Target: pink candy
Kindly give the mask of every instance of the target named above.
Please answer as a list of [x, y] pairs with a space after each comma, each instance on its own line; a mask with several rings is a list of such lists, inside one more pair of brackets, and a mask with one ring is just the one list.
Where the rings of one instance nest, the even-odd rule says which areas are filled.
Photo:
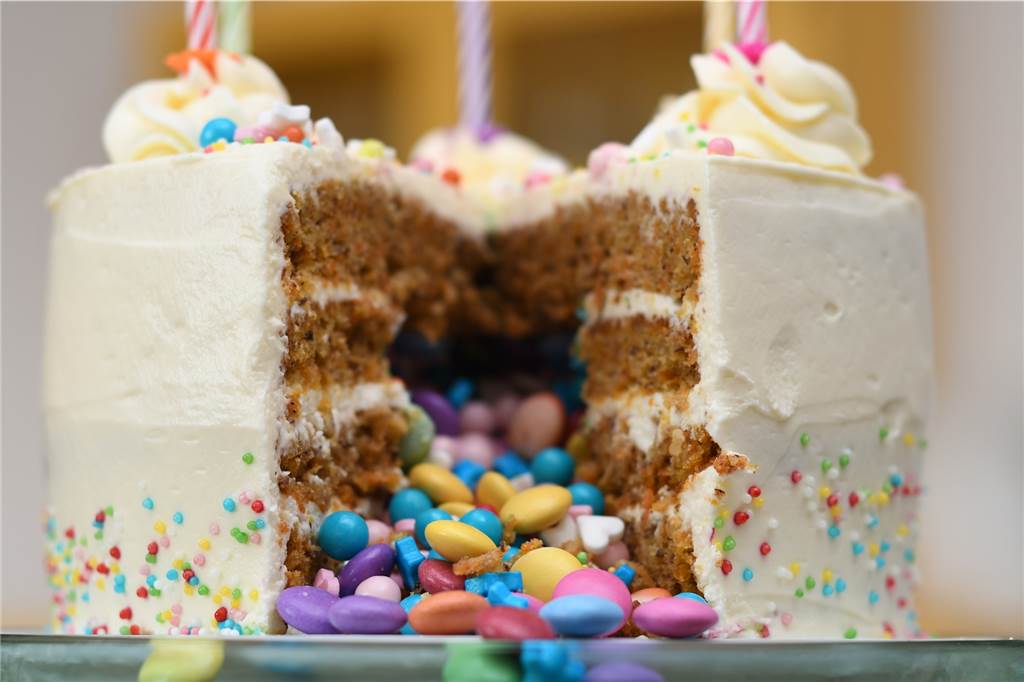
[[614, 566], [619, 562], [629, 560], [630, 556], [629, 549], [623, 541], [618, 541], [610, 544], [606, 550], [592, 557], [595, 564], [604, 569], [610, 568]]
[[542, 392], [532, 395], [520, 403], [510, 423], [507, 436], [508, 443], [516, 452], [525, 457], [531, 458], [538, 452], [547, 447], [557, 445], [561, 440], [566, 422], [565, 410], [561, 401], [554, 393]]
[[735, 152], [734, 145], [730, 139], [722, 137], [712, 138], [708, 143], [707, 148], [709, 154], [727, 156], [733, 156]]
[[474, 433], [489, 435], [494, 432], [497, 425], [497, 418], [494, 410], [484, 402], [478, 401], [470, 401], [464, 405], [460, 413], [460, 427], [463, 434]]
[[394, 532], [412, 535], [415, 529], [415, 519], [409, 518], [406, 519], [402, 519], [394, 524]]
[[621, 628], [632, 613], [632, 604], [630, 591], [622, 580], [612, 573], [603, 570], [592, 568], [584, 568], [568, 574], [559, 581], [552, 594], [552, 599], [573, 595], [591, 595], [606, 599], [618, 605], [622, 611], [623, 615], [622, 619], [617, 626], [601, 635], [606, 636], [613, 634]]
[[256, 126], [249, 126], [236, 129], [233, 141], [240, 142], [247, 138], [251, 138], [255, 143], [262, 143], [266, 137], [272, 137], [276, 139], [278, 137], [274, 131]]
[[340, 591], [340, 584], [338, 579], [332, 571], [323, 568], [318, 570], [314, 578], [313, 586], [330, 593], [335, 596], [338, 596]]
[[381, 521], [374, 519], [367, 519], [366, 522], [369, 533], [368, 545], [379, 544], [383, 544], [389, 542], [391, 534], [391, 527]]
[[456, 449], [456, 456], [458, 460], [470, 460], [488, 469], [493, 465], [494, 458], [499, 454], [498, 448], [492, 439], [479, 433], [468, 433], [457, 438]]
[[509, 393], [501, 395], [494, 403], [493, 407], [497, 428], [503, 430], [508, 427], [521, 400], [514, 394]]
[[395, 602], [401, 601], [401, 590], [398, 584], [389, 576], [384, 576], [379, 575], [372, 576], [364, 580], [356, 587], [355, 592], [356, 595], [368, 596]]
[[629, 156], [629, 151], [627, 147], [621, 144], [612, 142], [608, 142], [601, 145], [590, 153], [588, 160], [588, 170], [591, 176], [595, 179], [601, 179], [607, 172], [609, 167], [613, 164], [625, 161]]
[[586, 516], [593, 515], [593, 508], [589, 505], [573, 505], [569, 507], [568, 514], [575, 519], [581, 516]]

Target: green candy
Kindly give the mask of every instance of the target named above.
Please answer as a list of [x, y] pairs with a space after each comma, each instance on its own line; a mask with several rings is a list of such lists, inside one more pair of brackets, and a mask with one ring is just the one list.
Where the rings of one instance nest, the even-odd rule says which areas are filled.
[[429, 453], [430, 447], [435, 435], [435, 428], [433, 422], [423, 409], [416, 405], [412, 405], [405, 411], [408, 422], [408, 429], [399, 446], [399, 458], [404, 466], [411, 467], [424, 461]]
[[214, 680], [221, 668], [224, 657], [224, 642], [213, 640], [203, 640], [169, 639], [152, 641], [152, 651], [140, 669], [138, 678], [139, 682], [152, 682], [203, 681]]
[[480, 643], [460, 643], [447, 645], [448, 657], [443, 669], [442, 680], [446, 682], [518, 682], [520, 678], [519, 666], [516, 661], [507, 656], [497, 652], [494, 644]]

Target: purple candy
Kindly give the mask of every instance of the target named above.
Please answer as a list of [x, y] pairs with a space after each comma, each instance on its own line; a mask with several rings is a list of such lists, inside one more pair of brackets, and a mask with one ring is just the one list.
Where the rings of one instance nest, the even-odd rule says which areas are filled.
[[360, 583], [372, 576], [389, 576], [394, 565], [394, 550], [389, 544], [377, 544], [365, 548], [358, 553], [344, 565], [338, 574], [340, 585], [340, 596], [345, 597], [353, 594]]
[[716, 611], [708, 605], [688, 598], [662, 597], [647, 602], [634, 609], [632, 617], [633, 623], [639, 628], [650, 634], [673, 638], [684, 638], [700, 634], [715, 624], [718, 619]]
[[284, 589], [279, 596], [277, 602], [277, 610], [282, 619], [290, 626], [306, 634], [332, 634], [336, 632], [328, 617], [329, 609], [340, 600], [329, 592], [310, 586], [297, 586]]
[[460, 421], [458, 413], [443, 395], [434, 391], [425, 389], [413, 390], [411, 395], [413, 402], [420, 406], [428, 415], [434, 424], [437, 435], [456, 436], [460, 433]]
[[356, 595], [338, 599], [329, 610], [327, 615], [331, 624], [337, 632], [344, 634], [393, 634], [403, 627], [407, 620], [407, 616], [400, 603], [370, 596]]
[[664, 677], [657, 672], [648, 667], [626, 661], [616, 661], [596, 665], [587, 672], [584, 682], [619, 682], [626, 680], [633, 682], [664, 682]]

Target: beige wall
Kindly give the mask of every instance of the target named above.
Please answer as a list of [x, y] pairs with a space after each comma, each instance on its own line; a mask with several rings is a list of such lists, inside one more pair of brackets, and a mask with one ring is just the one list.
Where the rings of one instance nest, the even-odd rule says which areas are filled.
[[[849, 77], [861, 98], [861, 119], [875, 140], [876, 154], [870, 173], [900, 170], [928, 205], [938, 380], [923, 514], [921, 613], [926, 628], [937, 634], [1024, 634], [1022, 598], [1022, 248], [1022, 5], [1016, 4], [773, 3], [769, 9], [770, 30], [810, 56], [833, 63]], [[161, 56], [181, 45], [180, 4], [4, 4], [2, 8], [2, 222], [3, 434], [2, 614], [4, 627], [41, 622], [47, 596], [40, 572], [44, 442], [39, 392], [48, 219], [42, 199], [63, 175], [81, 166], [103, 162], [98, 136], [105, 111], [123, 88], [141, 78], [162, 75]], [[645, 123], [662, 92], [682, 92], [693, 84], [686, 57], [700, 45], [700, 6], [694, 3], [506, 3], [493, 7], [497, 119], [580, 162], [588, 149], [607, 139], [627, 140]], [[255, 52], [276, 68], [294, 97], [333, 117], [347, 136], [380, 136], [404, 153], [422, 131], [455, 119], [453, 8], [449, 4], [265, 4], [255, 6]]]

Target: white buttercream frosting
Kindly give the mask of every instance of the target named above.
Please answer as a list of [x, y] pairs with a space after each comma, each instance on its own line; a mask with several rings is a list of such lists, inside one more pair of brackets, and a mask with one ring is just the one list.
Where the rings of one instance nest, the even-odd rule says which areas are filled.
[[733, 144], [736, 155], [762, 159], [770, 159], [847, 172], [858, 172], [871, 158], [870, 139], [857, 122], [855, 97], [847, 81], [831, 67], [805, 58], [783, 41], [767, 46], [756, 65], [734, 46], [725, 44], [722, 52], [714, 55], [695, 55], [690, 60], [698, 82], [698, 89], [666, 103], [655, 118], [631, 144], [632, 152], [642, 156], [657, 155], [672, 149], [696, 150], [704, 147], [712, 137], [727, 137]]
[[206, 64], [199, 58], [187, 58], [185, 71], [175, 78], [147, 81], [132, 87], [117, 100], [107, 117], [103, 131], [103, 143], [111, 162], [118, 163], [199, 150], [199, 137], [204, 125], [213, 118], [229, 118], [239, 127], [256, 125], [260, 115], [273, 109], [274, 105], [288, 103], [288, 94], [272, 70], [255, 57], [216, 52]]

